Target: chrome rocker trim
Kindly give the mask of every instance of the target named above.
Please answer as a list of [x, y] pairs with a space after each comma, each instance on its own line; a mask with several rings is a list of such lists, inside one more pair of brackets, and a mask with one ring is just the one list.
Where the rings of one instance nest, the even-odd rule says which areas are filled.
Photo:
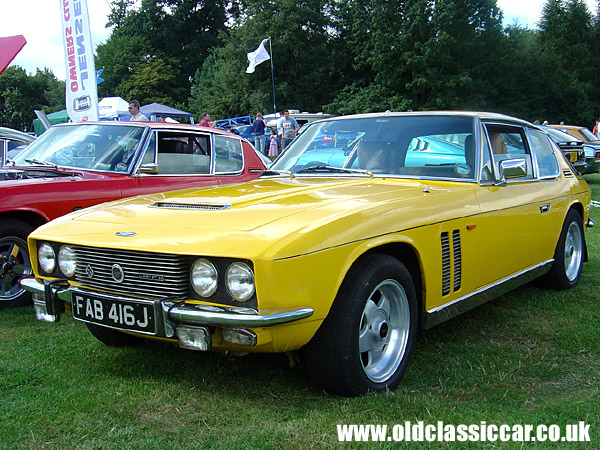
[[452, 301], [427, 311], [423, 316], [422, 321], [423, 328], [427, 329], [448, 320], [517, 288], [549, 272], [554, 258], [522, 271], [495, 283], [478, 290], [458, 299]]

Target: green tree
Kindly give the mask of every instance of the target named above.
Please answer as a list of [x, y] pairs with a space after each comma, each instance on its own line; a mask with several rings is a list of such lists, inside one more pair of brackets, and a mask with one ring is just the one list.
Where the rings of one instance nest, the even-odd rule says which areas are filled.
[[354, 0], [348, 4], [341, 2], [337, 4], [336, 13], [339, 18], [340, 35], [348, 41], [356, 77], [340, 94], [331, 106], [341, 112], [351, 112], [344, 105], [350, 104], [356, 111], [393, 109], [397, 110], [416, 109], [461, 108], [486, 106], [486, 91], [491, 88], [490, 76], [494, 72], [495, 56], [504, 40], [501, 25], [502, 15], [494, 0], [444, 1], [416, 0], [409, 2], [401, 0]]
[[32, 122], [36, 117], [34, 110], [43, 110], [48, 113], [64, 109], [65, 103], [65, 83], [59, 80], [47, 69], [42, 70], [38, 69], [35, 74], [29, 76], [23, 68], [17, 66], [9, 66], [0, 77], [0, 125], [24, 131], [32, 130]]
[[[212, 47], [220, 44], [218, 37], [220, 31], [225, 29], [227, 20], [226, 9], [228, 3], [224, 0], [142, 0], [138, 8], [132, 0], [117, 0], [112, 2], [112, 7], [108, 25], [114, 28], [106, 43], [98, 47], [97, 68], [105, 68], [103, 75], [105, 83], [99, 86], [101, 94], [127, 96], [133, 91], [147, 96], [151, 89], [141, 84], [154, 79], [161, 80], [152, 86], [152, 98], [162, 98], [168, 105], [185, 102], [188, 96], [192, 77], [203, 62]], [[150, 102], [150, 97], [138, 97], [141, 103]], [[166, 66], [161, 68], [159, 62], [165, 62]], [[153, 75], [149, 74], [152, 69], [158, 71]], [[167, 68], [171, 74], [166, 73]]]
[[293, 108], [314, 111], [322, 110], [323, 105], [331, 101], [340, 84], [340, 78], [332, 57], [333, 36], [331, 32], [332, 20], [328, 12], [330, 5], [329, 0], [309, 0], [299, 3], [293, 0], [274, 0], [270, 2], [248, 0], [243, 4], [245, 12], [223, 37], [225, 45], [214, 50], [212, 55], [196, 74], [189, 102], [190, 108], [196, 113], [209, 110], [213, 115], [224, 116], [238, 115], [242, 112], [268, 112], [273, 109], [270, 61], [257, 66], [253, 74], [244, 73], [248, 64], [246, 54], [256, 48], [263, 38], [270, 37], [274, 70], [276, 109]]
[[600, 69], [600, 55], [594, 18], [583, 0], [548, 0], [544, 6], [539, 26], [538, 44], [549, 60], [553, 61], [552, 74], [543, 74], [547, 84], [545, 96], [541, 100], [553, 106], [548, 115], [555, 121], [564, 120], [565, 122], [589, 124], [597, 113], [593, 112], [600, 99], [597, 83], [597, 74]]

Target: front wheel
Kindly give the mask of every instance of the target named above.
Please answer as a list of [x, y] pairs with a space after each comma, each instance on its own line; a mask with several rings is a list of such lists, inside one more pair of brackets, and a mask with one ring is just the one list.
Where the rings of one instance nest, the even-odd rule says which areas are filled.
[[31, 294], [23, 289], [18, 283], [21, 278], [31, 275], [32, 273], [27, 244], [27, 237], [34, 228], [24, 222], [17, 220], [6, 220], [0, 223], [0, 309], [4, 309], [9, 307], [26, 305], [31, 302]]
[[559, 290], [563, 290], [571, 288], [577, 285], [581, 275], [584, 257], [585, 243], [583, 229], [583, 221], [581, 216], [576, 210], [570, 210], [567, 215], [557, 244], [554, 256], [554, 261], [551, 269], [546, 278], [550, 287]]
[[376, 392], [392, 389], [400, 382], [408, 364], [416, 336], [418, 310], [415, 289], [410, 273], [400, 261], [388, 255], [374, 254], [368, 256], [349, 272], [339, 291], [329, 314], [311, 341], [304, 349], [304, 359], [310, 378], [328, 393], [346, 396], [358, 396], [370, 391]]

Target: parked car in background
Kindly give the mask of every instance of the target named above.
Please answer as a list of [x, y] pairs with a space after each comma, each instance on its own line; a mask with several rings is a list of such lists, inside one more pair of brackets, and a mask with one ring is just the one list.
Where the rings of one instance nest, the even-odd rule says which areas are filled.
[[27, 235], [39, 226], [55, 218], [99, 203], [135, 195], [198, 186], [208, 186], [253, 180], [264, 170], [266, 157], [257, 153], [249, 144], [238, 137], [222, 131], [201, 129], [197, 126], [154, 122], [102, 122], [55, 125], [15, 158], [0, 173], [0, 309], [29, 302], [31, 297], [17, 284], [20, 278], [31, 273], [26, 242]]
[[[318, 120], [330, 117], [332, 115], [321, 112], [316, 113], [302, 112], [295, 109], [289, 109], [290, 117], [296, 119], [297, 123], [301, 126], [307, 123], [311, 123]], [[273, 114], [268, 114], [264, 115], [264, 118], [267, 122], [267, 126], [272, 127], [276, 127], [278, 121], [280, 117], [278, 113]]]
[[[241, 125], [239, 126], [233, 127], [232, 132], [249, 141], [253, 145], [255, 145], [255, 136], [253, 133], [253, 125]], [[269, 137], [271, 133], [271, 127], [265, 127], [265, 136], [267, 136], [267, 143]]]
[[10, 128], [0, 127], [0, 166], [4, 165], [8, 159], [14, 158], [17, 154], [35, 140], [35, 136], [30, 135]]
[[586, 159], [586, 168], [584, 172], [585, 174], [594, 173], [598, 173], [600, 169], [600, 140], [586, 127], [567, 125], [550, 125], [550, 127], [558, 129], [571, 135], [583, 142]]
[[[566, 290], [578, 284], [587, 255], [584, 230], [594, 224], [589, 217], [591, 190], [542, 130], [524, 121], [496, 114], [457, 112], [426, 112], [357, 115], [323, 120], [308, 127], [258, 180], [247, 183], [141, 196], [100, 205], [62, 217], [34, 231], [28, 241], [35, 277], [23, 279], [20, 283], [33, 294], [37, 318], [54, 323], [64, 312], [85, 323], [94, 337], [109, 345], [132, 345], [141, 338], [154, 338], [200, 351], [273, 352], [301, 351], [308, 374], [322, 389], [333, 394], [353, 396], [395, 388], [407, 368], [419, 325], [428, 328], [537, 278], [547, 287]], [[324, 137], [350, 133], [358, 137], [340, 159], [315, 147]]]
[[566, 159], [570, 162], [577, 171], [582, 174], [587, 173], [587, 167], [585, 151], [582, 141], [567, 133], [548, 126], [541, 127], [547, 132], [552, 140], [558, 145]]

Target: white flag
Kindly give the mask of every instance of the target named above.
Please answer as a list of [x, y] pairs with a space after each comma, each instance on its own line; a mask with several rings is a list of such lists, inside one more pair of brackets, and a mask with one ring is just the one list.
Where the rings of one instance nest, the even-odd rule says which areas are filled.
[[85, 0], [59, 0], [61, 12], [63, 29], [62, 37], [64, 46], [66, 71], [66, 107], [69, 117], [75, 122], [99, 120], [96, 75], [87, 4]]
[[245, 73], [254, 73], [256, 66], [261, 63], [270, 59], [270, 57], [264, 46], [266, 42], [270, 39], [269, 38], [263, 39], [258, 48], [254, 51], [246, 54], [249, 61], [249, 65]]

